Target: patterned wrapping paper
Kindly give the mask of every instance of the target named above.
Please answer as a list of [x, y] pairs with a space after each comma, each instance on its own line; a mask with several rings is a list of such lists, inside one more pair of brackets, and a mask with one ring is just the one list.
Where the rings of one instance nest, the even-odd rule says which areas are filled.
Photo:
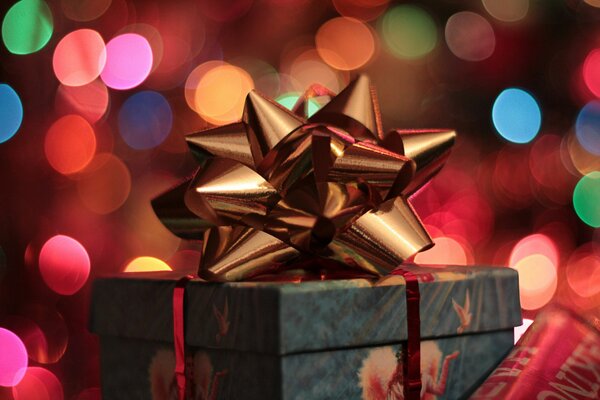
[[[186, 341], [187, 345], [211, 348], [221, 348], [277, 354], [398, 342], [406, 339], [406, 312], [404, 279], [397, 276], [390, 276], [374, 282], [364, 279], [339, 280], [296, 283], [209, 283], [198, 281], [190, 281], [187, 292]], [[517, 272], [508, 268], [450, 266], [442, 268], [428, 268], [417, 266], [404, 267], [420, 276], [421, 306], [421, 337], [427, 338], [511, 328], [521, 324]], [[96, 280], [93, 292], [91, 330], [103, 335], [166, 341], [172, 341], [172, 293], [177, 277], [172, 274], [153, 274], [145, 278], [106, 278]]]
[[[386, 345], [290, 354], [279, 356], [248, 352], [207, 349], [193, 347], [188, 350], [189, 379], [191, 387], [187, 398], [199, 400], [234, 399], [257, 400], [328, 400], [337, 399], [402, 400], [402, 383], [399, 379], [398, 362], [400, 343]], [[422, 342], [423, 399], [463, 399], [475, 390], [513, 346], [513, 330], [509, 329], [494, 332], [457, 336]], [[176, 385], [173, 374], [175, 358], [171, 344], [161, 342], [104, 336], [101, 338], [102, 384], [103, 399], [111, 400], [128, 400], [135, 399], [176, 400]]]
[[600, 398], [600, 332], [569, 310], [558, 306], [551, 306], [539, 314], [535, 321], [519, 341], [515, 347], [471, 398], [475, 399], [554, 400], [588, 400]]
[[[389, 276], [376, 281], [360, 279], [288, 283], [213, 283], [191, 281], [186, 292], [186, 343], [190, 348], [189, 370], [198, 376], [189, 378], [196, 388], [192, 398], [208, 398], [212, 389], [216, 398], [265, 399], [354, 398], [383, 399], [382, 390], [393, 399], [392, 390], [402, 395], [397, 353], [406, 337], [405, 280], [397, 276]], [[421, 305], [422, 365], [424, 398], [456, 398], [473, 391], [476, 387], [512, 347], [512, 327], [521, 324], [517, 272], [507, 268], [477, 267], [455, 267], [431, 268], [405, 266], [420, 276]], [[91, 328], [101, 336], [103, 388], [105, 399], [146, 398], [160, 399], [173, 382], [174, 355], [172, 349], [172, 292], [177, 279], [172, 273], [130, 278], [106, 278], [95, 281], [93, 294]]]

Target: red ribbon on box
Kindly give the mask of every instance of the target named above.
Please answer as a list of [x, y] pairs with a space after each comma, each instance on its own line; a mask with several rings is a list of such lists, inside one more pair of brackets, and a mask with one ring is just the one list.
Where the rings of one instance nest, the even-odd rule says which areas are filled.
[[173, 332], [175, 356], [176, 363], [175, 366], [175, 374], [178, 391], [178, 399], [184, 400], [187, 383], [186, 374], [185, 351], [185, 289], [187, 284], [194, 276], [188, 275], [179, 279], [176, 283], [173, 293]]
[[[420, 365], [420, 293], [417, 275], [410, 271], [400, 268], [396, 268], [389, 274], [403, 276], [406, 281], [407, 341], [403, 354], [403, 382], [404, 400], [419, 400], [422, 387]], [[179, 400], [185, 400], [187, 385], [185, 346], [185, 291], [187, 283], [195, 277], [188, 275], [177, 281], [173, 292], [173, 330], [175, 357], [175, 373]], [[329, 276], [324, 273], [318, 276], [318, 280], [326, 280]], [[302, 281], [302, 278], [295, 279], [288, 277], [287, 281]]]
[[407, 342], [405, 350], [403, 353], [403, 373], [404, 377], [403, 381], [404, 399], [409, 400], [419, 400], [422, 386], [420, 364], [420, 293], [417, 275], [401, 268], [397, 268], [390, 273], [393, 275], [400, 275], [404, 277], [406, 281], [407, 335]]

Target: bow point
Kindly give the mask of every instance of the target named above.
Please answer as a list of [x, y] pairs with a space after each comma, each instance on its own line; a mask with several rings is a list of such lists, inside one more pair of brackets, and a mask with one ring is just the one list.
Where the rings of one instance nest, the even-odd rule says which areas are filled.
[[253, 158], [247, 136], [245, 124], [238, 122], [187, 135], [185, 139], [192, 152], [201, 165], [205, 163], [207, 158], [213, 156], [231, 159], [252, 167], [254, 166]]
[[426, 130], [393, 130], [387, 134], [382, 143], [384, 147], [398, 153], [403, 154], [414, 161], [416, 166], [415, 174], [414, 178], [402, 193], [410, 195], [421, 187], [433, 177], [442, 167], [447, 159], [454, 144], [456, 136], [455, 130], [431, 129]]
[[247, 125], [248, 138], [252, 154], [256, 165], [260, 163], [265, 155], [279, 143], [283, 138], [303, 124], [304, 120], [282, 106], [263, 96], [254, 90], [247, 94], [242, 121]]
[[375, 92], [370, 83], [369, 78], [365, 75], [360, 75], [328, 103], [310, 118], [310, 122], [324, 122], [331, 123], [346, 130], [353, 136], [360, 139], [375, 139], [381, 137], [381, 128], [379, 118]]

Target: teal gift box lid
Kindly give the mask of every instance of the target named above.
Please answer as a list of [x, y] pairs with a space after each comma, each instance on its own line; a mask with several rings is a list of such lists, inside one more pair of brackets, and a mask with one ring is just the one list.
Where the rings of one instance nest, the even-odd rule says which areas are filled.
[[[228, 283], [209, 283], [198, 280], [189, 281], [186, 289], [185, 330], [186, 344], [190, 346], [248, 351], [279, 355], [302, 352], [397, 343], [407, 339], [405, 281], [401, 276], [394, 275], [374, 280], [357, 279], [280, 283], [250, 282]], [[428, 267], [410, 265], [402, 267], [419, 276], [421, 337], [425, 339], [510, 329], [521, 324], [517, 271], [506, 267], [464, 266], [444, 266]], [[168, 342], [173, 342], [172, 302], [173, 290], [181, 274], [158, 272], [95, 279], [93, 290], [90, 323], [91, 330], [100, 335]]]

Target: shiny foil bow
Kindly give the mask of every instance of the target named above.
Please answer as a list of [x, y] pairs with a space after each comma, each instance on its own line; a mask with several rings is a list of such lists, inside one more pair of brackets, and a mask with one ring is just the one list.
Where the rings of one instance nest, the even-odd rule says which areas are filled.
[[158, 216], [172, 232], [183, 238], [203, 239], [203, 253], [198, 276], [211, 281], [241, 281], [267, 274], [276, 274], [298, 266], [360, 272], [372, 275], [386, 274], [412, 255], [432, 246], [431, 239], [406, 198], [425, 184], [443, 165], [455, 140], [455, 132], [451, 130], [393, 130], [384, 135], [376, 96], [367, 76], [360, 76], [310, 118], [306, 119], [304, 111], [309, 98], [330, 93], [322, 87], [314, 85], [299, 100], [292, 112], [254, 91], [248, 93], [241, 122], [218, 127], [189, 135], [186, 140], [200, 166], [194, 176], [154, 200], [153, 205]]

